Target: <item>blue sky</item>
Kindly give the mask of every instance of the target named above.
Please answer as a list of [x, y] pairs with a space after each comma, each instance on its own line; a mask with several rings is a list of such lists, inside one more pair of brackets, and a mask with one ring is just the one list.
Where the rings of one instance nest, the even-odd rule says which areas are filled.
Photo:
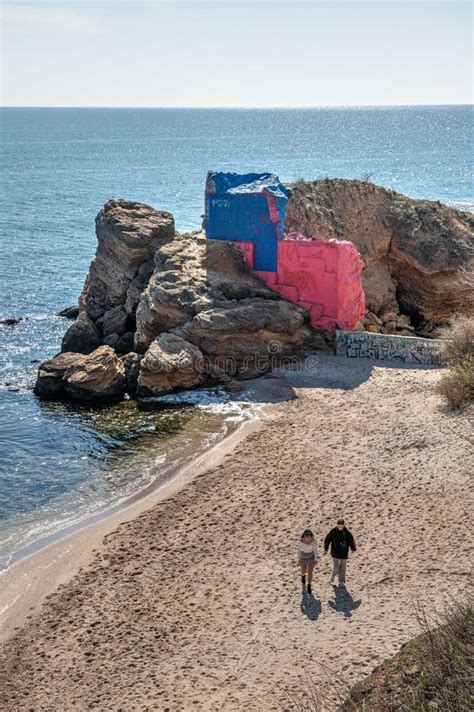
[[288, 0], [283, 3], [270, 0], [204, 2], [200, 0], [139, 1], [121, 0], [42, 2], [3, 2], [2, 7], [2, 105], [22, 106], [315, 106], [472, 103], [472, 7], [469, 2], [412, 0], [406, 1], [373, 0], [368, 2], [333, 0], [329, 2]]

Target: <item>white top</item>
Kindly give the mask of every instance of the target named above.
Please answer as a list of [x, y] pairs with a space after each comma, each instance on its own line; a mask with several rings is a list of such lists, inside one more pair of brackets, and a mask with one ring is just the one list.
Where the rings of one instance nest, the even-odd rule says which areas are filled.
[[298, 542], [298, 556], [300, 553], [309, 554], [314, 553], [315, 559], [319, 558], [318, 557], [318, 547], [317, 543], [315, 539], [309, 544], [306, 543], [300, 539]]

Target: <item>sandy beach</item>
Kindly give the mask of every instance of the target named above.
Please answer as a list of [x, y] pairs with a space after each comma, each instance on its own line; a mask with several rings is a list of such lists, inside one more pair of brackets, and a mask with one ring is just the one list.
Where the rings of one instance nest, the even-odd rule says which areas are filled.
[[[461, 553], [469, 549], [470, 475], [474, 469], [470, 414], [448, 415], [433, 390], [440, 371], [317, 355], [317, 368], [277, 373], [268, 382], [283, 394], [281, 402], [270, 405], [264, 419], [187, 472], [153, 503], [146, 500], [86, 536], [78, 550], [70, 540], [48, 584], [43, 581], [38, 601], [25, 600], [9, 623], [0, 658], [0, 710], [281, 710], [287, 693], [298, 696], [310, 678], [328, 701], [343, 689], [339, 679], [354, 684], [418, 632], [416, 609], [419, 604], [429, 613], [442, 608], [445, 601], [461, 596], [468, 583], [469, 561]], [[349, 561], [346, 593], [330, 586], [330, 559], [322, 556], [315, 572], [314, 597], [302, 596], [295, 544], [303, 528], [311, 526], [319, 542], [342, 514], [357, 541], [358, 549]], [[20, 563], [26, 576], [45, 551]]]

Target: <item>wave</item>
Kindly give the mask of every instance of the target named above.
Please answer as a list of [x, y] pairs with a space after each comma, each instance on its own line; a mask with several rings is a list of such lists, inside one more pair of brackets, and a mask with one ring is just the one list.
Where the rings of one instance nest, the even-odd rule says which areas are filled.
[[461, 211], [464, 211], [474, 213], [474, 201], [470, 200], [454, 200], [450, 201], [447, 201], [447, 205]]

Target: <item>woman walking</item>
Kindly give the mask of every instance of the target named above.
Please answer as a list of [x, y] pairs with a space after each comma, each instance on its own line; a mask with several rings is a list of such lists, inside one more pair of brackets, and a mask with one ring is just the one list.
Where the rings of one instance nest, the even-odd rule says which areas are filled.
[[308, 594], [312, 593], [311, 585], [312, 583], [313, 570], [318, 558], [318, 550], [316, 541], [311, 530], [306, 529], [303, 533], [298, 543], [298, 562], [301, 568], [301, 579], [304, 592], [306, 584], [306, 574], [308, 578], [307, 589]]

